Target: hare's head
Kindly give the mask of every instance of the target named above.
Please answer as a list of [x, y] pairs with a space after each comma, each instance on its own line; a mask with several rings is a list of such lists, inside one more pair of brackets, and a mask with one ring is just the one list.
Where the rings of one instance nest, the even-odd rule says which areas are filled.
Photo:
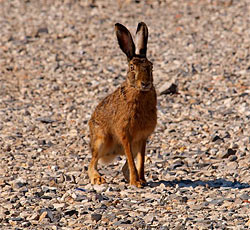
[[146, 55], [147, 49], [148, 31], [147, 27], [145, 23], [142, 22], [138, 24], [135, 39], [136, 47], [134, 43], [131, 35], [127, 28], [122, 25], [118, 23], [115, 25], [116, 33], [119, 45], [122, 50], [126, 55], [128, 59], [128, 69], [127, 80], [129, 85], [141, 91], [149, 91], [153, 86], [153, 77], [152, 73], [153, 65], [147, 58]]

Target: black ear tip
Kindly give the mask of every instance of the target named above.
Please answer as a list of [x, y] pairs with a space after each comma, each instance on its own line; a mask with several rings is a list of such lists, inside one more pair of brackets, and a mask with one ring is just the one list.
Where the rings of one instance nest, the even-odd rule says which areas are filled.
[[147, 26], [146, 23], [142, 22], [138, 23], [138, 24], [136, 33], [137, 32], [142, 29], [140, 28], [143, 27], [147, 30]]
[[119, 33], [122, 31], [128, 33], [129, 32], [127, 28], [123, 25], [119, 23], [116, 23], [115, 26], [115, 30], [118, 34]]
[[138, 23], [138, 26], [142, 26], [142, 25], [146, 26], [146, 23], [142, 22]]
[[115, 26], [117, 28], [125, 29], [127, 28], [123, 25], [119, 23], [116, 23]]
[[115, 26], [115, 30], [117, 30], [121, 25], [122, 24], [116, 23]]

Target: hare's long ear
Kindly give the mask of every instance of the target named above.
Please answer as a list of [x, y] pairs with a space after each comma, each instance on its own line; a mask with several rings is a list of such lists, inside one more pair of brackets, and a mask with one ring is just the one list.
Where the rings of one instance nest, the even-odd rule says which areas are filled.
[[119, 45], [122, 50], [127, 56], [129, 60], [131, 60], [135, 54], [135, 46], [132, 37], [130, 33], [125, 26], [122, 25], [118, 23], [116, 23], [115, 26], [116, 35], [118, 40]]
[[148, 29], [145, 23], [144, 22], [140, 22], [138, 25], [135, 38], [136, 48], [136, 52], [135, 50], [136, 55], [140, 55], [141, 56], [146, 57], [147, 48], [148, 34]]

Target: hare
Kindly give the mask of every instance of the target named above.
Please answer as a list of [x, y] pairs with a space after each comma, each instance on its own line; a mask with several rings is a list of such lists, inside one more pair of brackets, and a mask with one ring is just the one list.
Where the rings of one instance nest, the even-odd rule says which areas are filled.
[[144, 22], [139, 22], [137, 29], [135, 39], [136, 47], [133, 41], [131, 34], [126, 27], [118, 23], [115, 24], [115, 30], [119, 45], [122, 51], [126, 54], [128, 62], [128, 70], [126, 80], [116, 90], [101, 101], [93, 113], [89, 122], [90, 134], [90, 146], [92, 153], [92, 158], [88, 170], [89, 177], [92, 184], [101, 184], [105, 183], [105, 179], [101, 177], [97, 170], [97, 165], [99, 160], [105, 163], [107, 163], [114, 159], [117, 155], [126, 155], [126, 162], [122, 170], [125, 177], [130, 184], [140, 188], [146, 184], [144, 173], [144, 166], [146, 143], [147, 140], [154, 130], [157, 122], [157, 115], [156, 102], [157, 104], [156, 92], [153, 83], [153, 77], [152, 73], [153, 65], [146, 57], [147, 50], [148, 28]]

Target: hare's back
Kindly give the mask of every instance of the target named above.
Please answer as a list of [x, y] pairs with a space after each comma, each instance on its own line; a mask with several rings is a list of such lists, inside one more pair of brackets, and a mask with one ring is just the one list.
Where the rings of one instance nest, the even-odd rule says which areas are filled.
[[97, 106], [94, 111], [89, 122], [90, 128], [91, 128], [96, 125], [101, 126], [106, 126], [113, 121], [113, 118], [120, 109], [119, 110], [120, 100], [120, 96], [118, 90], [120, 89], [117, 89], [117, 90], [107, 96], [103, 99], [101, 101]]

